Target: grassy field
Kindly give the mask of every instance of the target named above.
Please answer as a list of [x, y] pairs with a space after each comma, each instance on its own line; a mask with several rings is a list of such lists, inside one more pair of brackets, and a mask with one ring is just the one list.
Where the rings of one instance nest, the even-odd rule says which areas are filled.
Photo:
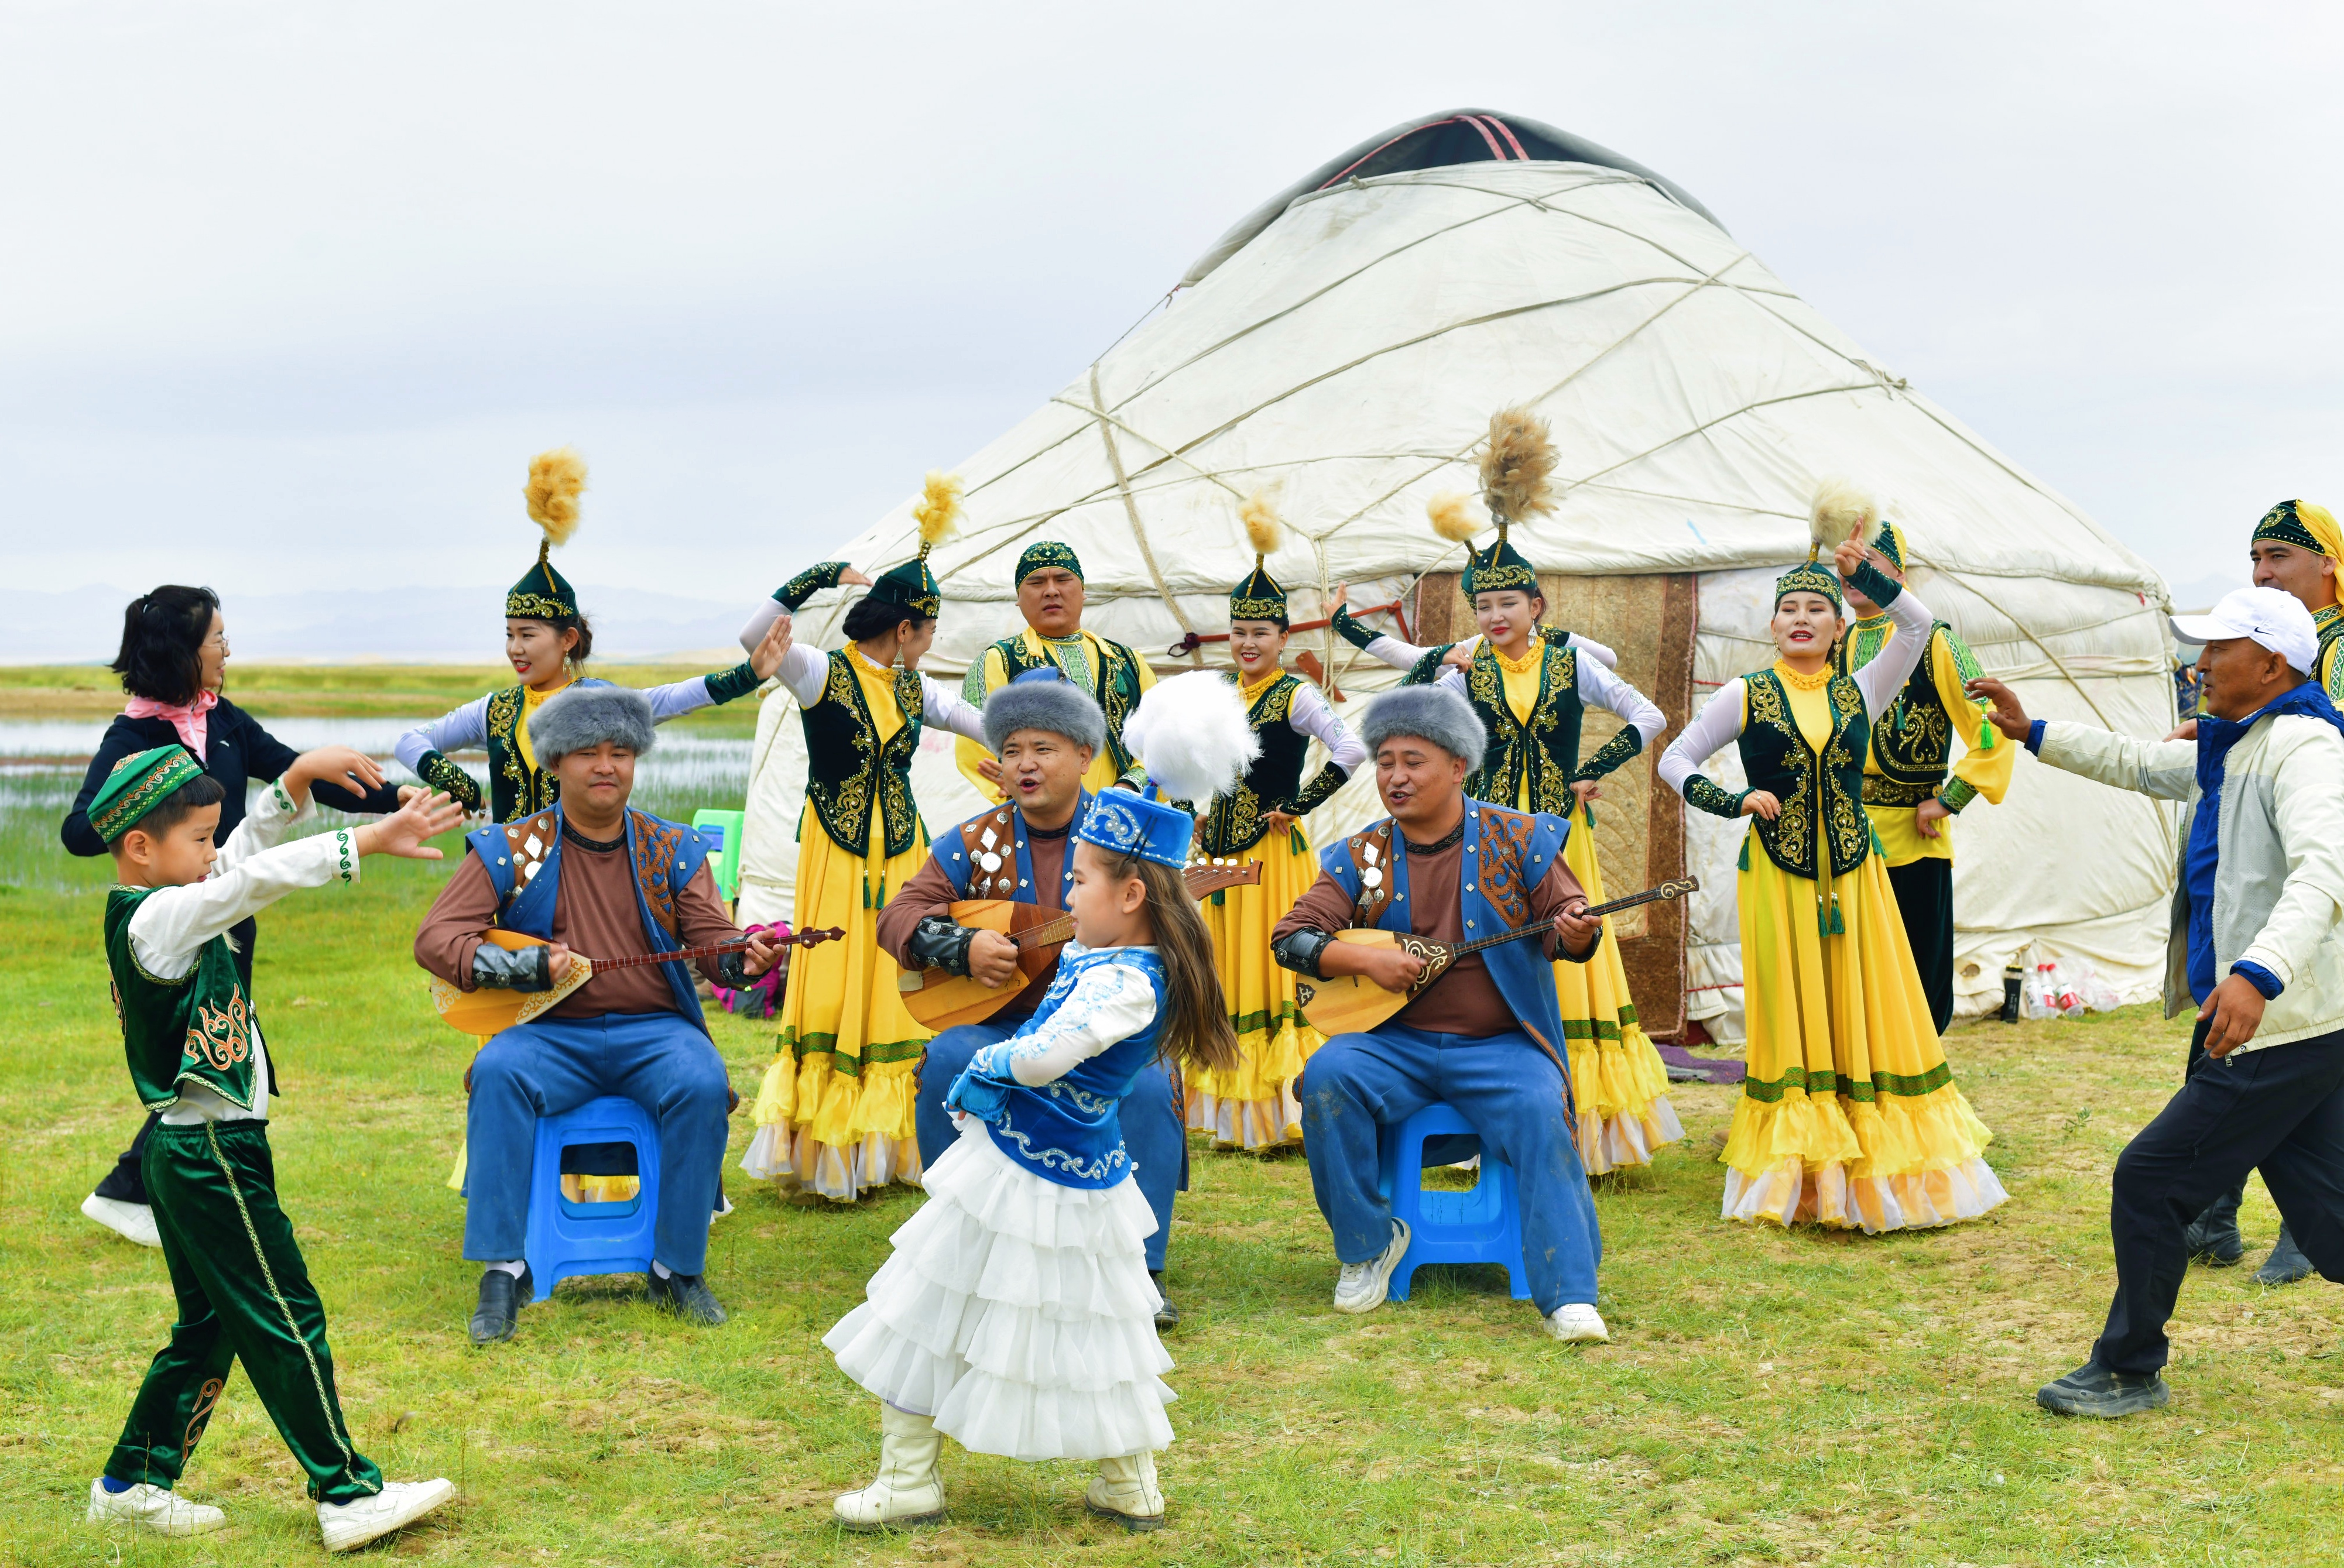
[[[1690, 1138], [1647, 1173], [1601, 1187], [1610, 1346], [1565, 1348], [1543, 1338], [1496, 1270], [1432, 1271], [1410, 1302], [1359, 1320], [1329, 1310], [1333, 1268], [1301, 1161], [1200, 1154], [1175, 1227], [1177, 1444], [1162, 1462], [1173, 1526], [1137, 1538], [1083, 1516], [1080, 1465], [1026, 1466], [946, 1451], [950, 1523], [915, 1537], [854, 1538], [830, 1524], [827, 1498], [868, 1478], [877, 1452], [873, 1404], [844, 1382], [817, 1341], [852, 1302], [919, 1195], [900, 1189], [848, 1207], [783, 1199], [727, 1167], [735, 1213], [715, 1228], [711, 1274], [734, 1321], [697, 1332], [652, 1312], [633, 1279], [574, 1282], [525, 1314], [518, 1342], [482, 1352], [464, 1338], [477, 1273], [460, 1259], [460, 1201], [441, 1185], [460, 1138], [464, 1043], [433, 1021], [405, 943], [441, 870], [374, 860], [359, 888], [303, 893], [264, 917], [257, 991], [288, 1093], [273, 1128], [284, 1198], [328, 1303], [348, 1413], [359, 1442], [394, 1477], [452, 1476], [461, 1503], [386, 1550], [402, 1559], [471, 1563], [2274, 1563], [2325, 1560], [2344, 1453], [2344, 1369], [2335, 1358], [2344, 1302], [2319, 1282], [2267, 1293], [2238, 1271], [2194, 1271], [2183, 1295], [2169, 1410], [2116, 1425], [2060, 1422], [2033, 1407], [2034, 1387], [2082, 1360], [2109, 1291], [2105, 1188], [2113, 1156], [2177, 1081], [2183, 1034], [2141, 1009], [2080, 1022], [1964, 1028], [1949, 1042], [2014, 1201], [1986, 1223], [1886, 1239], [1726, 1226], [1708, 1142], [1731, 1112], [1729, 1091], [1678, 1091]], [[1, 888], [0, 1101], [19, 1144], [0, 1171], [0, 1561], [28, 1564], [285, 1564], [318, 1551], [297, 1473], [242, 1379], [233, 1381], [185, 1484], [230, 1511], [232, 1529], [191, 1543], [104, 1534], [79, 1523], [82, 1499], [172, 1313], [161, 1260], [86, 1223], [75, 1206], [135, 1125], [98, 949], [96, 892]], [[744, 1094], [767, 1060], [765, 1030], [722, 1019], [717, 1039]], [[2276, 1218], [2258, 1184], [2245, 1228], [2267, 1246]]]
[[[510, 666], [371, 664], [267, 665], [230, 661], [226, 695], [259, 718], [433, 716], [514, 681]], [[124, 700], [117, 678], [101, 665], [0, 666], [0, 713], [25, 719], [98, 719], [121, 711]], [[725, 707], [704, 709], [673, 721], [707, 736], [753, 736], [757, 705], [746, 699]], [[590, 673], [622, 685], [647, 687], [708, 673], [713, 666], [653, 666], [592, 663]]]

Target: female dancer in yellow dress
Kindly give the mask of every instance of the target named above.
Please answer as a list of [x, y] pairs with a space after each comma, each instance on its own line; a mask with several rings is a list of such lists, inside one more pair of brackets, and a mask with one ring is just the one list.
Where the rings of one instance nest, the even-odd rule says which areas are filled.
[[901, 1003], [897, 966], [876, 947], [876, 917], [889, 892], [916, 873], [928, 853], [927, 837], [911, 792], [910, 764], [926, 723], [982, 741], [981, 711], [916, 669], [935, 637], [942, 596], [925, 558], [957, 520], [959, 480], [933, 474], [917, 512], [923, 541], [919, 557], [871, 580], [838, 561], [817, 566], [787, 584], [743, 631], [743, 641], [759, 642], [816, 590], [841, 583], [869, 584], [872, 591], [847, 610], [843, 628], [849, 646], [829, 653], [792, 643], [783, 657], [779, 677], [799, 700], [808, 754], [807, 808], [801, 819], [793, 918], [800, 929], [844, 928], [845, 940], [803, 950], [793, 962], [783, 996], [776, 1058], [765, 1075], [752, 1114], [756, 1130], [741, 1168], [844, 1201], [892, 1181], [918, 1181], [920, 1164], [914, 1117], [917, 1072], [929, 1036]]
[[[1299, 1103], [1294, 1091], [1308, 1058], [1324, 1040], [1303, 1019], [1296, 1000], [1295, 974], [1272, 961], [1269, 932], [1319, 872], [1300, 820], [1334, 794], [1366, 759], [1366, 752], [1314, 687], [1283, 669], [1280, 661], [1289, 623], [1284, 589], [1266, 572], [1263, 558], [1278, 548], [1280, 529], [1267, 497], [1257, 493], [1239, 508], [1256, 555], [1253, 573], [1230, 591], [1231, 639], [1235, 680], [1261, 752], [1234, 792], [1216, 799], [1198, 827], [1198, 854], [1260, 863], [1260, 882], [1213, 894], [1202, 908], [1239, 1051], [1238, 1065], [1222, 1070], [1192, 1061], [1187, 1083], [1187, 1124], [1225, 1146], [1258, 1150], [1300, 1142]], [[1303, 771], [1311, 740], [1324, 745], [1329, 759], [1306, 785]]]
[[[1748, 1072], [1725, 1146], [1724, 1216], [1743, 1221], [1812, 1221], [1871, 1232], [1947, 1224], [1985, 1214], [2007, 1196], [1981, 1153], [1992, 1136], [1954, 1082], [1860, 794], [1872, 724], [1901, 691], [1928, 641], [1931, 611], [1883, 571], [1861, 539], [1874, 515], [1867, 501], [1841, 487], [1825, 487], [1814, 507], [1816, 545], [1834, 544], [1840, 576], [1890, 615], [1897, 633], [1879, 655], [1852, 676], [1834, 669], [1831, 650], [1847, 628], [1840, 579], [1812, 558], [1778, 579], [1771, 628], [1779, 656], [1773, 667], [1724, 684], [1662, 758], [1661, 776], [1692, 805], [1719, 816], [1752, 818], [1740, 860], [1738, 903], [1748, 1035]], [[1736, 744], [1749, 787], [1735, 793], [1697, 770], [1727, 744]]]
[[[1593, 902], [1605, 899], [1592, 821], [1600, 780], [1656, 742], [1666, 726], [1661, 709], [1612, 673], [1617, 656], [1598, 642], [1538, 624], [1546, 608], [1533, 566], [1507, 540], [1510, 523], [1551, 508], [1549, 476], [1556, 458], [1544, 425], [1518, 409], [1496, 416], [1481, 467], [1485, 496], [1500, 535], [1486, 553], [1470, 549], [1475, 525], [1462, 496], [1439, 497], [1430, 508], [1436, 533], [1470, 548], [1464, 583], [1481, 636], [1450, 648], [1426, 649], [1367, 633], [1339, 607], [1335, 612], [1336, 629], [1372, 657], [1409, 670], [1405, 684], [1446, 683], [1466, 697], [1482, 719], [1490, 740], [1482, 769], [1467, 781], [1468, 794], [1501, 805], [1564, 816], [1571, 822], [1563, 858]], [[1640, 1024], [1615, 933], [1607, 923], [1598, 953], [1584, 964], [1557, 962], [1553, 967], [1578, 1115], [1580, 1154], [1590, 1175], [1651, 1162], [1655, 1148], [1683, 1137], [1667, 1092], [1667, 1068]], [[1581, 761], [1580, 738], [1583, 709], [1590, 703], [1627, 721], [1612, 739]]]

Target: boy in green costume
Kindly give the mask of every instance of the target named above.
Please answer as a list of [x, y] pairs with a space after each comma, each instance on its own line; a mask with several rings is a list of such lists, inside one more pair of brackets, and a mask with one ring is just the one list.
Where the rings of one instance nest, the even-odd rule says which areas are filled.
[[272, 1087], [265, 1045], [227, 938], [228, 928], [298, 888], [357, 881], [361, 856], [378, 853], [437, 859], [424, 840], [459, 826], [463, 813], [443, 795], [419, 796], [377, 823], [282, 843], [317, 779], [338, 776], [357, 757], [339, 748], [307, 752], [266, 791], [225, 846], [213, 845], [222, 789], [176, 744], [125, 758], [92, 799], [87, 818], [114, 857], [117, 877], [104, 914], [105, 948], [131, 1078], [144, 1107], [162, 1114], [144, 1154], [144, 1172], [179, 1313], [168, 1343], [155, 1358], [102, 1476], [91, 1484], [89, 1522], [129, 1523], [170, 1536], [197, 1534], [224, 1525], [221, 1510], [184, 1501], [173, 1490], [238, 1360], [303, 1471], [328, 1551], [348, 1551], [410, 1523], [454, 1496], [450, 1482], [390, 1483], [354, 1447], [338, 1402], [321, 1302], [277, 1198], [266, 1118]]

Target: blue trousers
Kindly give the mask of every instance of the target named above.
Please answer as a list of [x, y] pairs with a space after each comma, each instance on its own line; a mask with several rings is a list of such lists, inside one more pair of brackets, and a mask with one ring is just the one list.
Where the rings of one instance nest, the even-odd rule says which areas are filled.
[[[1183, 1117], [1168, 1068], [1153, 1063], [1142, 1070], [1121, 1104], [1119, 1117], [1126, 1146], [1133, 1163], [1134, 1178], [1155, 1214], [1157, 1227], [1147, 1242], [1147, 1266], [1152, 1272], [1164, 1270], [1176, 1193], [1187, 1188], [1187, 1151]], [[929, 1042], [920, 1074], [915, 1107], [916, 1131], [924, 1165], [940, 1159], [960, 1136], [944, 1101], [952, 1084], [981, 1049], [1008, 1038], [1025, 1020], [1016, 1018], [1005, 1024], [991, 1020], [948, 1029]]]
[[679, 1013], [610, 1014], [589, 1020], [540, 1019], [493, 1036], [474, 1061], [468, 1119], [466, 1259], [488, 1263], [523, 1257], [536, 1122], [541, 1117], [563, 1114], [605, 1094], [631, 1099], [652, 1117], [659, 1130], [661, 1195], [654, 1238], [655, 1259], [672, 1272], [696, 1276], [704, 1271], [708, 1226], [720, 1195], [722, 1163], [727, 1139], [728, 1075], [707, 1035]]
[[1450, 1104], [1474, 1128], [1489, 1154], [1513, 1168], [1518, 1184], [1525, 1266], [1536, 1307], [1544, 1315], [1567, 1303], [1595, 1303], [1601, 1237], [1585, 1175], [1571, 1139], [1561, 1071], [1536, 1042], [1519, 1031], [1484, 1038], [1436, 1034], [1389, 1022], [1375, 1032], [1336, 1035], [1307, 1062], [1299, 1091], [1305, 1147], [1317, 1201], [1332, 1231], [1338, 1260], [1348, 1264], [1372, 1261], [1389, 1244], [1393, 1235], [1390, 1206], [1378, 1191], [1379, 1131], [1437, 1101]]

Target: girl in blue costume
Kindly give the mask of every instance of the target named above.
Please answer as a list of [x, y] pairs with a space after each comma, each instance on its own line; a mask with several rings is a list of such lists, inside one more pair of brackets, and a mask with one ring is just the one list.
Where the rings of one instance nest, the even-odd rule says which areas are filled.
[[1069, 1458], [1097, 1462], [1085, 1506], [1136, 1530], [1160, 1526], [1165, 1509], [1152, 1459], [1174, 1436], [1164, 1409], [1175, 1397], [1161, 1377], [1173, 1367], [1154, 1327], [1158, 1301], [1143, 1253], [1156, 1218], [1136, 1184], [1117, 1119], [1121, 1098], [1161, 1060], [1227, 1071], [1239, 1060], [1213, 963], [1213, 943], [1182, 877], [1196, 824], [1189, 814], [1122, 790], [1096, 797], [1077, 829], [1068, 907], [1076, 929], [1041, 1008], [1016, 1034], [979, 1052], [948, 1093], [962, 1135], [924, 1175], [928, 1201], [892, 1239], [893, 1254], [868, 1283], [865, 1299], [825, 1336], [842, 1371], [882, 1402], [882, 1466], [871, 1485], [836, 1499], [834, 1512], [848, 1528], [872, 1530], [935, 1523], [945, 1507], [936, 1461], [944, 1434], [970, 1450], [1032, 1461]]

